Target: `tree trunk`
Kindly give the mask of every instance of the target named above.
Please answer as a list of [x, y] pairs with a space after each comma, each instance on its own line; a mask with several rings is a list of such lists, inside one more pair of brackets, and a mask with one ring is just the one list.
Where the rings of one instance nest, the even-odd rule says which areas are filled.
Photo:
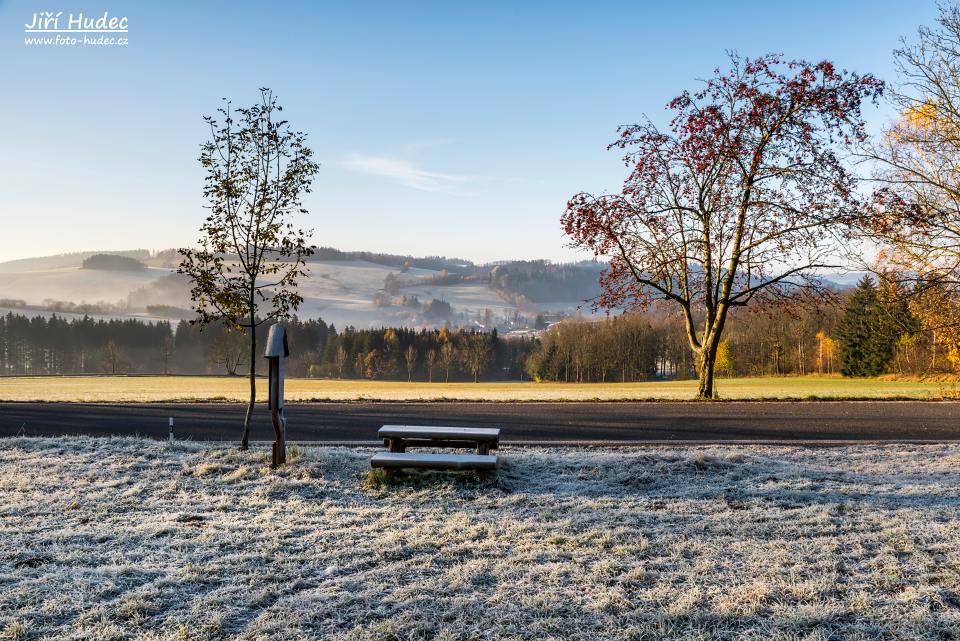
[[249, 369], [249, 377], [250, 393], [243, 428], [243, 433], [240, 448], [241, 452], [249, 449], [249, 438], [251, 421], [256, 399], [256, 354], [257, 348], [256, 327], [253, 321], [251, 320], [250, 364]]
[[715, 399], [714, 378], [715, 364], [718, 341], [710, 340], [701, 349], [698, 355], [698, 377], [699, 381], [697, 399], [700, 400], [711, 400]]
[[936, 366], [937, 337], [936, 330], [932, 330], [932, 338], [931, 361], [931, 370], [935, 370]]

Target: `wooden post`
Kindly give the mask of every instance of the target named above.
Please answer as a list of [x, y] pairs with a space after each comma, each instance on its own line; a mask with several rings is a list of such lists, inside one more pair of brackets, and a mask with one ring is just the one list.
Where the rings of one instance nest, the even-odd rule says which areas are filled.
[[275, 440], [272, 450], [272, 466], [276, 467], [286, 463], [286, 421], [284, 413], [284, 359], [290, 355], [284, 325], [277, 323], [270, 327], [264, 356], [268, 359], [268, 407], [271, 411], [271, 419], [275, 434]]

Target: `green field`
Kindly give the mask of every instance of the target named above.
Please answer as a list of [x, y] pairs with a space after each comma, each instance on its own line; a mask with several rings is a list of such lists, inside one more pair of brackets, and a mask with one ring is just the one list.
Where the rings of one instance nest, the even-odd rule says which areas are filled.
[[[459, 400], [468, 401], [562, 401], [687, 400], [695, 397], [697, 381], [667, 381], [628, 383], [585, 384], [516, 382], [480, 383], [440, 383], [312, 379], [289, 379], [286, 383], [286, 399], [299, 401], [316, 400], [350, 401], [359, 400], [416, 401]], [[248, 382], [242, 377], [187, 376], [87, 376], [83, 377], [18, 377], [0, 378], [0, 401], [129, 402], [194, 401], [208, 400], [245, 401]], [[768, 399], [936, 399], [957, 397], [957, 383], [808, 376], [722, 379], [717, 384], [721, 400]], [[266, 386], [264, 380], [257, 386], [261, 400], [265, 399]]]

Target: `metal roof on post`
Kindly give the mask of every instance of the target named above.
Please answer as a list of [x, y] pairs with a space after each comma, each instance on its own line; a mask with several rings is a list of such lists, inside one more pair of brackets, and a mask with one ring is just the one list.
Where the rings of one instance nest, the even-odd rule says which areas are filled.
[[269, 329], [264, 356], [267, 358], [276, 357], [288, 357], [290, 353], [287, 340], [285, 329], [282, 324], [277, 323], [271, 326]]

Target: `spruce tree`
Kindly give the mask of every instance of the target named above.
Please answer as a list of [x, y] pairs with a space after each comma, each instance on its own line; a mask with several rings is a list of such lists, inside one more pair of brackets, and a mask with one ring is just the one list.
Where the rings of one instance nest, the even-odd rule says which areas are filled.
[[846, 306], [844, 315], [837, 326], [837, 335], [840, 341], [841, 373], [846, 376], [876, 376], [884, 372], [892, 358], [900, 332], [889, 310], [884, 307], [872, 278], [865, 276], [858, 284]]

